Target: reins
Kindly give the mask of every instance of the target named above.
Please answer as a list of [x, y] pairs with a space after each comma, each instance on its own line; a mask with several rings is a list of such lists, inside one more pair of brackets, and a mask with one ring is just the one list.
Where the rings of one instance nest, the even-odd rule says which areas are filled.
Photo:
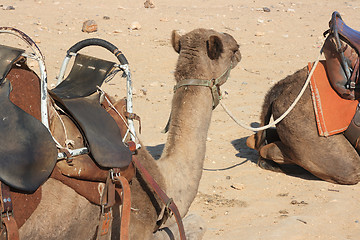
[[320, 53], [311, 70], [304, 84], [304, 85], [298, 95], [294, 101], [290, 106], [280, 117], [273, 121], [273, 122], [261, 127], [253, 127], [246, 125], [238, 120], [228, 109], [225, 105], [224, 103], [220, 103], [226, 113], [240, 126], [248, 130], [253, 131], [262, 131], [274, 126], [284, 119], [293, 109], [300, 99], [305, 91], [310, 82], [312, 76], [321, 57], [322, 53], [322, 49], [321, 48]]

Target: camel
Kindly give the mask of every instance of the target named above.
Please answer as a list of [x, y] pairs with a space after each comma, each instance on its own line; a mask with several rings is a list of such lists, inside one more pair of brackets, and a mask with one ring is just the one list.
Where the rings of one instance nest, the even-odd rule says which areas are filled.
[[[201, 239], [205, 230], [204, 222], [199, 216], [191, 215], [185, 217], [197, 193], [202, 171], [206, 147], [206, 141], [213, 108], [213, 96], [212, 91], [209, 87], [187, 84], [178, 87], [173, 96], [168, 136], [161, 158], [156, 161], [144, 146], [137, 150], [137, 158], [151, 174], [161, 187], [175, 202], [183, 219], [187, 239]], [[42, 186], [42, 199], [35, 211], [19, 230], [21, 239], [94, 239], [99, 221], [100, 207], [91, 203], [72, 189], [53, 178], [49, 178]], [[221, 84], [225, 82], [231, 69], [235, 67], [241, 58], [239, 46], [234, 38], [228, 34], [205, 29], [196, 29], [182, 36], [176, 31], [172, 32], [171, 42], [174, 49], [179, 55], [174, 75], [176, 82], [181, 84], [188, 79], [210, 80], [212, 84], [214, 79], [218, 79], [218, 84], [215, 88], [217, 93]], [[131, 182], [131, 199], [130, 239], [179, 239], [179, 233], [173, 218], [169, 218], [164, 227], [153, 233], [162, 206], [159, 200], [149, 188], [138, 172]], [[119, 239], [120, 218], [115, 214], [120, 211], [114, 208], [114, 220], [112, 224], [112, 234], [111, 239]], [[54, 136], [59, 142], [63, 141], [63, 136], [58, 136], [56, 129], [63, 128], [56, 125], [57, 114], [50, 112], [50, 126], [53, 126]], [[82, 140], [73, 144], [81, 144]], [[75, 132], [71, 135], [79, 134]]]
[[[315, 120], [315, 116], [311, 94], [309, 85], [300, 100], [292, 111], [281, 121], [276, 125], [276, 129], [271, 129], [259, 131], [247, 139], [247, 146], [259, 151], [259, 156], [258, 165], [262, 168], [274, 171], [283, 172], [283, 168], [284, 164], [295, 164], [300, 166], [319, 178], [329, 182], [340, 184], [355, 184], [359, 182], [360, 178], [360, 159], [359, 155], [343, 134], [338, 134], [327, 137], [323, 137], [319, 136]], [[260, 126], [264, 126], [269, 123], [271, 116], [275, 119], [279, 117], [286, 111], [297, 96], [304, 84], [308, 76], [308, 69], [305, 67], [275, 84], [265, 95], [260, 118]], [[266, 139], [268, 144], [264, 144]]]

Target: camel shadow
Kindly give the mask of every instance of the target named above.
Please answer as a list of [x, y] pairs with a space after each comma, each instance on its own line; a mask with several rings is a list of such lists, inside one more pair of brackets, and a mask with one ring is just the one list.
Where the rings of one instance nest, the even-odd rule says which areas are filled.
[[[250, 148], [246, 145], [246, 141], [247, 137], [242, 138], [231, 141], [232, 146], [239, 152], [235, 155], [240, 158], [246, 158], [244, 162], [250, 161], [256, 164], [258, 160], [259, 156], [258, 152], [255, 150]], [[322, 180], [312, 174], [308, 171], [301, 167], [297, 165], [289, 164], [283, 164], [285, 165], [281, 165], [281, 168], [285, 174], [292, 177], [299, 178], [306, 180], [315, 180], [322, 181]], [[263, 170], [265, 169], [260, 169]]]
[[155, 160], [158, 160], [160, 158], [164, 148], [165, 144], [158, 144], [160, 145], [152, 146], [146, 146], [146, 148], [151, 155], [152, 155]]
[[[210, 169], [206, 168], [202, 169], [205, 171], [223, 171], [238, 167], [244, 164], [249, 161], [257, 165], [257, 163], [259, 156], [257, 151], [248, 147], [246, 143], [247, 136], [242, 138], [233, 140], [231, 143], [238, 153], [235, 156], [239, 158], [246, 159], [243, 161], [227, 167], [221, 168]], [[313, 175], [309, 172], [301, 167], [297, 165], [284, 164], [286, 165], [282, 165], [282, 171], [289, 176], [306, 180], [315, 180], [322, 181], [322, 180]], [[160, 158], [164, 148], [165, 144], [161, 144], [154, 146], [146, 146], [146, 148], [156, 161]], [[259, 169], [265, 171], [265, 170], [259, 167]]]

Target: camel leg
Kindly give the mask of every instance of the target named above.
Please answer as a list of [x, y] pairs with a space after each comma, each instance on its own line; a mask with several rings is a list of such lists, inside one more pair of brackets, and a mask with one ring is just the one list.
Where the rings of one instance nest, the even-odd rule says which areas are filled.
[[291, 164], [292, 162], [289, 158], [284, 155], [284, 151], [285, 147], [283, 143], [281, 141], [277, 141], [272, 143], [271, 143], [264, 146], [260, 148], [259, 152], [261, 157], [265, 159], [271, 160], [279, 164]]
[[[201, 240], [206, 230], [206, 226], [204, 221], [203, 220], [200, 216], [193, 214], [189, 214], [191, 215], [187, 215], [183, 220], [183, 223], [187, 240]], [[156, 232], [153, 235], [153, 236], [152, 240], [180, 240], [178, 227], [176, 223], [175, 223], [167, 227], [165, 227], [160, 229]]]

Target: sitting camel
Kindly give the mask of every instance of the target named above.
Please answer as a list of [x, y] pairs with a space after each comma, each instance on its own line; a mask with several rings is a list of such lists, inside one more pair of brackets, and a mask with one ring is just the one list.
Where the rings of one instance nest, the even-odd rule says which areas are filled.
[[[174, 49], [179, 55], [175, 73], [175, 77], [177, 84], [172, 102], [171, 117], [168, 129], [168, 138], [162, 156], [156, 161], [144, 147], [137, 150], [137, 160], [147, 169], [167, 195], [172, 198], [177, 205], [181, 216], [184, 220], [184, 225], [187, 239], [201, 239], [204, 233], [205, 227], [201, 219], [194, 215], [185, 216], [197, 193], [202, 171], [205, 154], [206, 142], [212, 111], [219, 99], [219, 87], [227, 80], [230, 70], [235, 67], [241, 58], [239, 46], [232, 36], [212, 30], [196, 29], [182, 36], [175, 31], [172, 32], [171, 42]], [[90, 202], [60, 181], [50, 178], [42, 186], [42, 197], [40, 203], [33, 213], [22, 226], [19, 231], [21, 239], [93, 239], [96, 234], [96, 229], [99, 224], [100, 207]], [[141, 175], [137, 172], [131, 183], [131, 198], [130, 239], [179, 239], [179, 233], [173, 218], [169, 218], [164, 227], [154, 233], [163, 204], [145, 182]], [[118, 210], [114, 209], [114, 219], [112, 225], [112, 239], [119, 239], [120, 226], [119, 203], [117, 203]], [[50, 127], [54, 131], [53, 135], [63, 145], [65, 137], [57, 135], [62, 126], [54, 125], [59, 115], [50, 111]], [[82, 144], [82, 140], [74, 143], [74, 145]], [[78, 133], [67, 133], [73, 135]]]
[[[312, 96], [309, 85], [297, 104], [291, 112], [281, 121], [277, 124], [275, 129], [262, 130], [251, 136], [247, 140], [248, 146], [259, 151], [260, 157], [257, 164], [262, 168], [275, 171], [282, 171], [282, 164], [296, 164], [307, 170], [316, 176], [326, 181], [341, 184], [357, 184], [360, 180], [360, 158], [358, 153], [345, 136], [341, 133], [325, 137], [319, 135], [316, 122]], [[309, 74], [309, 70], [305, 67], [275, 84], [267, 93], [263, 102], [260, 120], [261, 120], [260, 126], [264, 126], [269, 123], [271, 116], [275, 119], [279, 118], [289, 107], [298, 95], [306, 80]], [[332, 57], [330, 60], [338, 62], [340, 58], [333, 45], [330, 40], [330, 35], [324, 45], [324, 52], [326, 57]], [[335, 71], [328, 65], [328, 75]], [[333, 15], [339, 21], [339, 15], [335, 12]], [[341, 81], [344, 72], [335, 73], [341, 76]], [[348, 45], [342, 49], [350, 49]], [[349, 32], [352, 31], [346, 28]]]

